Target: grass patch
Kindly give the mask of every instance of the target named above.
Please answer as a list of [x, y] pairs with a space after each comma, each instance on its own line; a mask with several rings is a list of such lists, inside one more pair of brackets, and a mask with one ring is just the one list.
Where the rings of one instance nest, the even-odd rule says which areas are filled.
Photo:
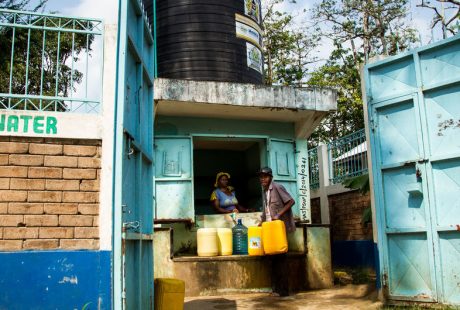
[[376, 277], [375, 271], [371, 268], [336, 268], [334, 271], [334, 283], [339, 285], [356, 284], [364, 284], [375, 283]]
[[459, 310], [460, 308], [460, 307], [455, 307], [438, 305], [434, 304], [435, 305], [420, 305], [400, 306], [385, 306], [380, 309], [385, 310], [424, 310], [428, 309], [445, 310]]

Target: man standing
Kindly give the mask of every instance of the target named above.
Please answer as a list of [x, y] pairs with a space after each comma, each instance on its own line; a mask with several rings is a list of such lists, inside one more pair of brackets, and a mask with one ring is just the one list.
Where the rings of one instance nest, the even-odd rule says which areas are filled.
[[283, 220], [288, 233], [295, 231], [295, 222], [291, 208], [295, 203], [292, 197], [280, 183], [273, 182], [272, 168], [266, 167], [259, 170], [259, 179], [264, 191], [264, 195], [263, 199], [264, 203], [264, 209], [262, 215], [262, 222], [276, 220]]
[[[296, 228], [291, 207], [296, 203], [292, 197], [281, 184], [273, 182], [272, 168], [266, 167], [259, 170], [259, 179], [263, 189], [264, 193], [263, 195], [264, 207], [261, 218], [262, 222], [276, 220], [282, 220], [285, 225], [287, 233], [294, 232]], [[286, 254], [273, 255], [272, 266], [272, 289], [274, 293], [280, 296], [289, 296], [289, 280], [285, 269], [288, 268]]]

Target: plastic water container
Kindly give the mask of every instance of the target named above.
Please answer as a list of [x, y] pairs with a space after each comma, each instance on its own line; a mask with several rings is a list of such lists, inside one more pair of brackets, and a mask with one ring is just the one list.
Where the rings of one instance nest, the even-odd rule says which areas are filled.
[[169, 278], [158, 278], [154, 280], [154, 310], [182, 310], [184, 306], [185, 288], [185, 282], [181, 280], [177, 279]]
[[213, 228], [200, 228], [197, 232], [197, 250], [198, 256], [218, 256], [218, 244], [217, 229]]
[[218, 228], [217, 230], [218, 242], [218, 255], [232, 255], [232, 244], [233, 246], [232, 237], [232, 230], [229, 228]]
[[248, 254], [251, 255], [255, 256], [260, 255], [264, 255], [264, 252], [262, 242], [262, 227], [252, 226], [248, 228]]
[[264, 222], [262, 225], [262, 242], [265, 254], [269, 255], [280, 254], [288, 252], [288, 243], [286, 233], [285, 225], [283, 221], [279, 220], [268, 222]]
[[237, 225], [236, 225], [232, 228], [233, 244], [233, 254], [236, 255], [247, 255], [248, 253], [248, 229], [242, 224], [242, 220], [238, 219]]

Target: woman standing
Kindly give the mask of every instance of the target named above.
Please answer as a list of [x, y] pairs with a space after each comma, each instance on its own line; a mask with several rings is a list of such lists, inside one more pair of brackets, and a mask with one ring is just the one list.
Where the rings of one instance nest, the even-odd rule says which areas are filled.
[[219, 172], [216, 176], [216, 180], [214, 186], [216, 189], [212, 192], [210, 200], [217, 212], [220, 213], [244, 212], [248, 212], [248, 210], [240, 205], [239, 204], [234, 191], [233, 187], [228, 185], [230, 177], [230, 174], [225, 172]]

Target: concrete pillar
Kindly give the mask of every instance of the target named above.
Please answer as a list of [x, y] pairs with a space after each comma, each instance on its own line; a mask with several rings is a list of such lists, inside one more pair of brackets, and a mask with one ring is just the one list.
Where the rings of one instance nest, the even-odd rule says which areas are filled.
[[100, 250], [112, 250], [112, 200], [113, 188], [112, 184], [113, 164], [114, 122], [114, 105], [116, 92], [115, 88], [116, 76], [117, 37], [118, 25], [114, 24], [109, 24], [104, 26], [104, 35], [103, 42], [104, 46], [103, 63], [103, 80], [102, 101], [103, 133], [102, 148], [101, 171], [100, 211]]
[[330, 224], [330, 218], [328, 197], [326, 187], [330, 185], [329, 159], [327, 145], [321, 143], [318, 147], [318, 154], [319, 176], [319, 181], [320, 185], [319, 190], [320, 194], [321, 216], [321, 224]]
[[307, 280], [309, 289], [324, 289], [333, 287], [333, 277], [331, 253], [330, 231], [330, 227], [310, 227], [306, 226], [307, 262]]

